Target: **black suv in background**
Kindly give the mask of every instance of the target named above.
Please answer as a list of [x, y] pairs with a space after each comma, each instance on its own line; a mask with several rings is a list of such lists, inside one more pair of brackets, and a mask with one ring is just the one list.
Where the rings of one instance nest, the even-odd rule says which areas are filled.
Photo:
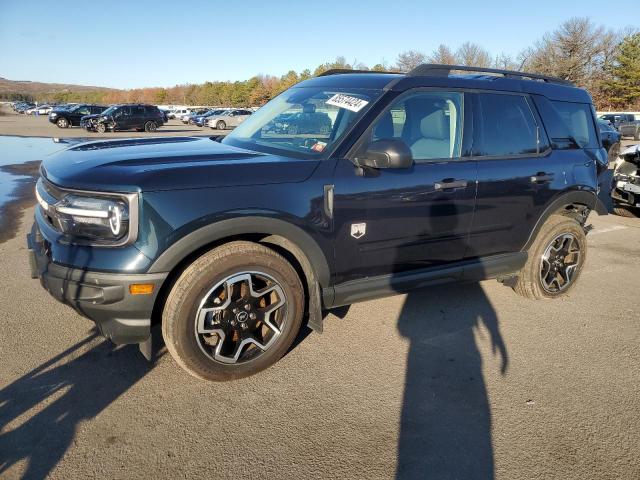
[[78, 126], [81, 124], [81, 120], [83, 116], [98, 114], [107, 109], [107, 106], [85, 104], [81, 104], [65, 108], [54, 108], [49, 114], [48, 118], [50, 122], [55, 124], [60, 128], [67, 128], [71, 126]]
[[[323, 310], [445, 282], [496, 278], [531, 300], [561, 298], [577, 283], [587, 255], [587, 218], [592, 210], [607, 213], [597, 198], [598, 174], [608, 168], [607, 154], [601, 144], [590, 94], [564, 80], [527, 73], [442, 65], [423, 65], [406, 74], [334, 70], [300, 83], [273, 99], [226, 137], [143, 138], [82, 143], [43, 160], [36, 190], [35, 222], [28, 243], [33, 274], [52, 295], [96, 322], [103, 334], [117, 343], [138, 343], [149, 356], [151, 323], [160, 323], [167, 348], [180, 366], [199, 379], [227, 380], [251, 375], [273, 364], [288, 351], [303, 324], [322, 332]], [[315, 122], [301, 132], [268, 128], [274, 121], [302, 111], [326, 114], [331, 123]], [[360, 346], [372, 348], [367, 336]]]
[[101, 133], [108, 131], [132, 130], [152, 132], [165, 123], [166, 118], [164, 113], [160, 109], [155, 106], [144, 104], [128, 104], [124, 105], [114, 105], [96, 115], [88, 115], [82, 118], [80, 125], [88, 131], [95, 131]]

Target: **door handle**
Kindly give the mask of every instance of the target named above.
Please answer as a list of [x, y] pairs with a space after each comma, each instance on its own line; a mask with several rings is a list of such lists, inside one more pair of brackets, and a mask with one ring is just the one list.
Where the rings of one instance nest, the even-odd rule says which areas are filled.
[[448, 178], [438, 182], [434, 182], [434, 190], [445, 190], [462, 188], [466, 188], [468, 184], [467, 180], [456, 180], [452, 178]]
[[554, 174], [552, 173], [548, 174], [545, 172], [539, 172], [535, 175], [530, 177], [531, 182], [534, 183], [538, 184], [545, 183], [549, 183], [553, 180], [554, 176]]

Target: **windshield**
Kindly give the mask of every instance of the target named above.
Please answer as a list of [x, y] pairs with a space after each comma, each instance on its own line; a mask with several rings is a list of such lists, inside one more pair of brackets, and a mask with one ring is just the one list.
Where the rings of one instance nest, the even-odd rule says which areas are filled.
[[117, 110], [118, 106], [111, 106], [102, 112], [102, 115], [110, 115], [114, 113]]
[[312, 156], [318, 156], [332, 148], [344, 133], [371, 105], [376, 98], [381, 94], [381, 90], [350, 89], [311, 87], [294, 87], [282, 93], [253, 114], [222, 141], [231, 145], [258, 151], [276, 153], [284, 151]]

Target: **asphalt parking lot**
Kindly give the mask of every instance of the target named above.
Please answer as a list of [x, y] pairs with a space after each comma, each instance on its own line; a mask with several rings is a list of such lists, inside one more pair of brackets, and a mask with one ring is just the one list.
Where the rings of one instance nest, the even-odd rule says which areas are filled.
[[[274, 367], [253, 377], [230, 383], [204, 383], [185, 374], [162, 348], [157, 349], [155, 362], [147, 363], [134, 346], [116, 347], [96, 336], [90, 322], [49, 297], [29, 274], [24, 239], [34, 211], [29, 206], [14, 237], [0, 244], [0, 467], [0, 478], [191, 478], [297, 478], [605, 479], [640, 479], [638, 452], [640, 441], [640, 310], [637, 304], [637, 280], [640, 267], [640, 219], [592, 215], [593, 230], [588, 237], [588, 259], [579, 283], [566, 299], [536, 302], [525, 300], [495, 281], [435, 287], [428, 290], [359, 304], [327, 315], [324, 334], [308, 334]], [[8, 117], [0, 117], [0, 134], [6, 134], [2, 122]]]
[[179, 120], [173, 119], [153, 133], [132, 131], [109, 132], [102, 134], [94, 132], [88, 132], [79, 127], [60, 128], [48, 121], [48, 116], [22, 115], [14, 112], [6, 106], [0, 106], [0, 110], [3, 114], [0, 118], [0, 135], [67, 138], [81, 137], [94, 138], [124, 138], [154, 136], [182, 136], [219, 135], [229, 133], [229, 131], [220, 131], [205, 127], [199, 127], [195, 125], [185, 125]]

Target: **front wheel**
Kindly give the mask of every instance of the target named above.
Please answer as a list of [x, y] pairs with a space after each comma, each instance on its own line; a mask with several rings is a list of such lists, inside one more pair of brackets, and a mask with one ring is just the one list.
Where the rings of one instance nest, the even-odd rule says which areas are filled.
[[293, 342], [301, 326], [304, 307], [303, 288], [295, 269], [278, 253], [260, 244], [237, 240], [212, 250], [191, 263], [177, 280], [167, 299], [163, 313], [162, 328], [166, 346], [177, 363], [193, 376], [207, 380], [222, 381], [240, 378], [252, 375], [272, 365], [284, 355]]
[[98, 133], [105, 133], [107, 129], [106, 130], [106, 125], [103, 123], [98, 123], [95, 128]]
[[69, 127], [69, 123], [67, 119], [65, 118], [59, 118], [56, 123], [56, 125], [60, 128], [67, 128]]
[[575, 219], [562, 215], [551, 215], [540, 230], [528, 253], [528, 260], [520, 272], [514, 290], [519, 294], [530, 299], [556, 298], [566, 294], [576, 282], [580, 274], [586, 258], [587, 250], [586, 235], [581, 225]]

